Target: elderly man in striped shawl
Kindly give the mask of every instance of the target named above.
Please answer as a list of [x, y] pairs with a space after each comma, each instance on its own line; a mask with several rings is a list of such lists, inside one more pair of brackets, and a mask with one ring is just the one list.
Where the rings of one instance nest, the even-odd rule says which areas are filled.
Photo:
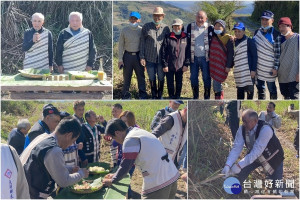
[[265, 82], [267, 82], [267, 86], [270, 94], [270, 99], [277, 99], [277, 89], [275, 83], [278, 67], [279, 69], [280, 49], [280, 42], [281, 38], [280, 34], [272, 25], [274, 21], [274, 14], [270, 11], [266, 10], [262, 13], [261, 20], [261, 28], [255, 31], [254, 35], [255, 43], [256, 41], [258, 59], [257, 66], [257, 82], [256, 86], [258, 90], [258, 99], [265, 99]]
[[282, 35], [281, 44], [280, 67], [278, 71], [278, 79], [281, 93], [285, 99], [299, 99], [299, 34], [291, 31], [293, 27], [290, 18], [286, 17], [281, 17], [278, 23], [279, 29]]
[[96, 49], [91, 31], [83, 27], [82, 22], [82, 14], [78, 12], [71, 12], [69, 16], [69, 26], [61, 31], [58, 38], [56, 52], [56, 64], [57, 62], [59, 72], [62, 73], [65, 71], [82, 71], [86, 70], [87, 71], [91, 70], [94, 64], [95, 60], [96, 53]]
[[247, 94], [247, 99], [253, 99], [254, 93], [254, 80], [256, 72], [257, 64], [257, 50], [254, 39], [248, 38], [245, 34], [245, 27], [243, 23], [236, 23], [233, 28], [235, 35], [236, 39], [234, 43], [234, 68], [233, 72], [237, 89], [237, 99], [244, 99], [245, 95], [245, 91]]
[[32, 23], [33, 27], [25, 31], [22, 49], [25, 53], [25, 57], [23, 63], [23, 68], [25, 69], [29, 68], [42, 69], [48, 69], [53, 70], [53, 47], [52, 34], [50, 31], [43, 27], [44, 21], [44, 15], [40, 13], [34, 13], [32, 16]]

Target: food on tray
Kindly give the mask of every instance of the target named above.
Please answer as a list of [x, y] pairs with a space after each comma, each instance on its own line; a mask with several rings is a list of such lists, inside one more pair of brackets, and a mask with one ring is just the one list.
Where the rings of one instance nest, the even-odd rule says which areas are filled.
[[100, 178], [93, 180], [83, 180], [83, 181], [78, 183], [74, 185], [70, 188], [72, 192], [80, 194], [85, 194], [92, 193], [98, 191], [103, 187], [102, 179], [100, 176]]
[[19, 70], [19, 71], [23, 77], [37, 79], [42, 79], [44, 75], [45, 76], [49, 76], [50, 74], [50, 70], [48, 69], [39, 69], [29, 68], [27, 69]]
[[105, 170], [105, 168], [97, 166], [92, 166], [94, 167], [89, 167], [88, 171], [89, 170], [91, 172], [97, 172], [95, 173], [104, 172], [108, 170]]
[[90, 184], [86, 181], [82, 181], [82, 184], [81, 185], [77, 184], [74, 185], [74, 189], [76, 190], [87, 189], [91, 189], [91, 188]]

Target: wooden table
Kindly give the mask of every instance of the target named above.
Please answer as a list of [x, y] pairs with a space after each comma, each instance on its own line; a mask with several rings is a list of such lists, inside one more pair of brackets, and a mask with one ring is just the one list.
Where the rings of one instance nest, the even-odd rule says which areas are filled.
[[74, 80], [54, 81], [32, 80], [24, 78], [18, 74], [13, 76], [1, 76], [1, 87], [2, 93], [7, 93], [8, 91], [10, 95], [10, 99], [102, 99], [105, 95], [109, 95], [109, 97], [106, 96], [106, 99], [112, 99], [112, 85], [111, 81], [87, 80]]

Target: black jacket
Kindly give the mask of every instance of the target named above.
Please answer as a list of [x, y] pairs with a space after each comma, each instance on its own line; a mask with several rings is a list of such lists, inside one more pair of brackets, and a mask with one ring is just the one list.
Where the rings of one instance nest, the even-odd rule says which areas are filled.
[[19, 155], [23, 152], [24, 148], [25, 140], [25, 136], [21, 131], [16, 128], [14, 128], [9, 135], [8, 140], [8, 144], [14, 147]]
[[180, 36], [176, 38], [175, 32], [170, 32], [172, 33], [167, 34], [163, 42], [163, 44], [161, 50], [162, 60], [162, 64], [164, 68], [167, 67], [169, 68], [169, 71], [182, 71], [182, 67], [190, 65], [189, 56], [190, 58], [189, 52], [190, 54], [189, 46], [188, 48], [187, 42], [188, 38], [186, 33], [182, 32]]

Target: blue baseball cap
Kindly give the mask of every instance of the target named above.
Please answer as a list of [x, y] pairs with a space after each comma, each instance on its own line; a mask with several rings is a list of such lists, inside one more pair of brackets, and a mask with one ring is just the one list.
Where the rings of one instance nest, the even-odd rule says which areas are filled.
[[174, 103], [179, 104], [183, 104], [185, 103], [181, 100], [175, 100]]
[[234, 26], [232, 30], [238, 29], [239, 30], [245, 30], [245, 27], [243, 23], [241, 22], [237, 22], [239, 23], [234, 24]]
[[130, 17], [137, 17], [135, 18], [140, 19], [141, 18], [140, 13], [133, 11], [130, 13]]
[[262, 12], [261, 18], [270, 19], [274, 18], [274, 14], [270, 11], [268, 10], [266, 10]]

